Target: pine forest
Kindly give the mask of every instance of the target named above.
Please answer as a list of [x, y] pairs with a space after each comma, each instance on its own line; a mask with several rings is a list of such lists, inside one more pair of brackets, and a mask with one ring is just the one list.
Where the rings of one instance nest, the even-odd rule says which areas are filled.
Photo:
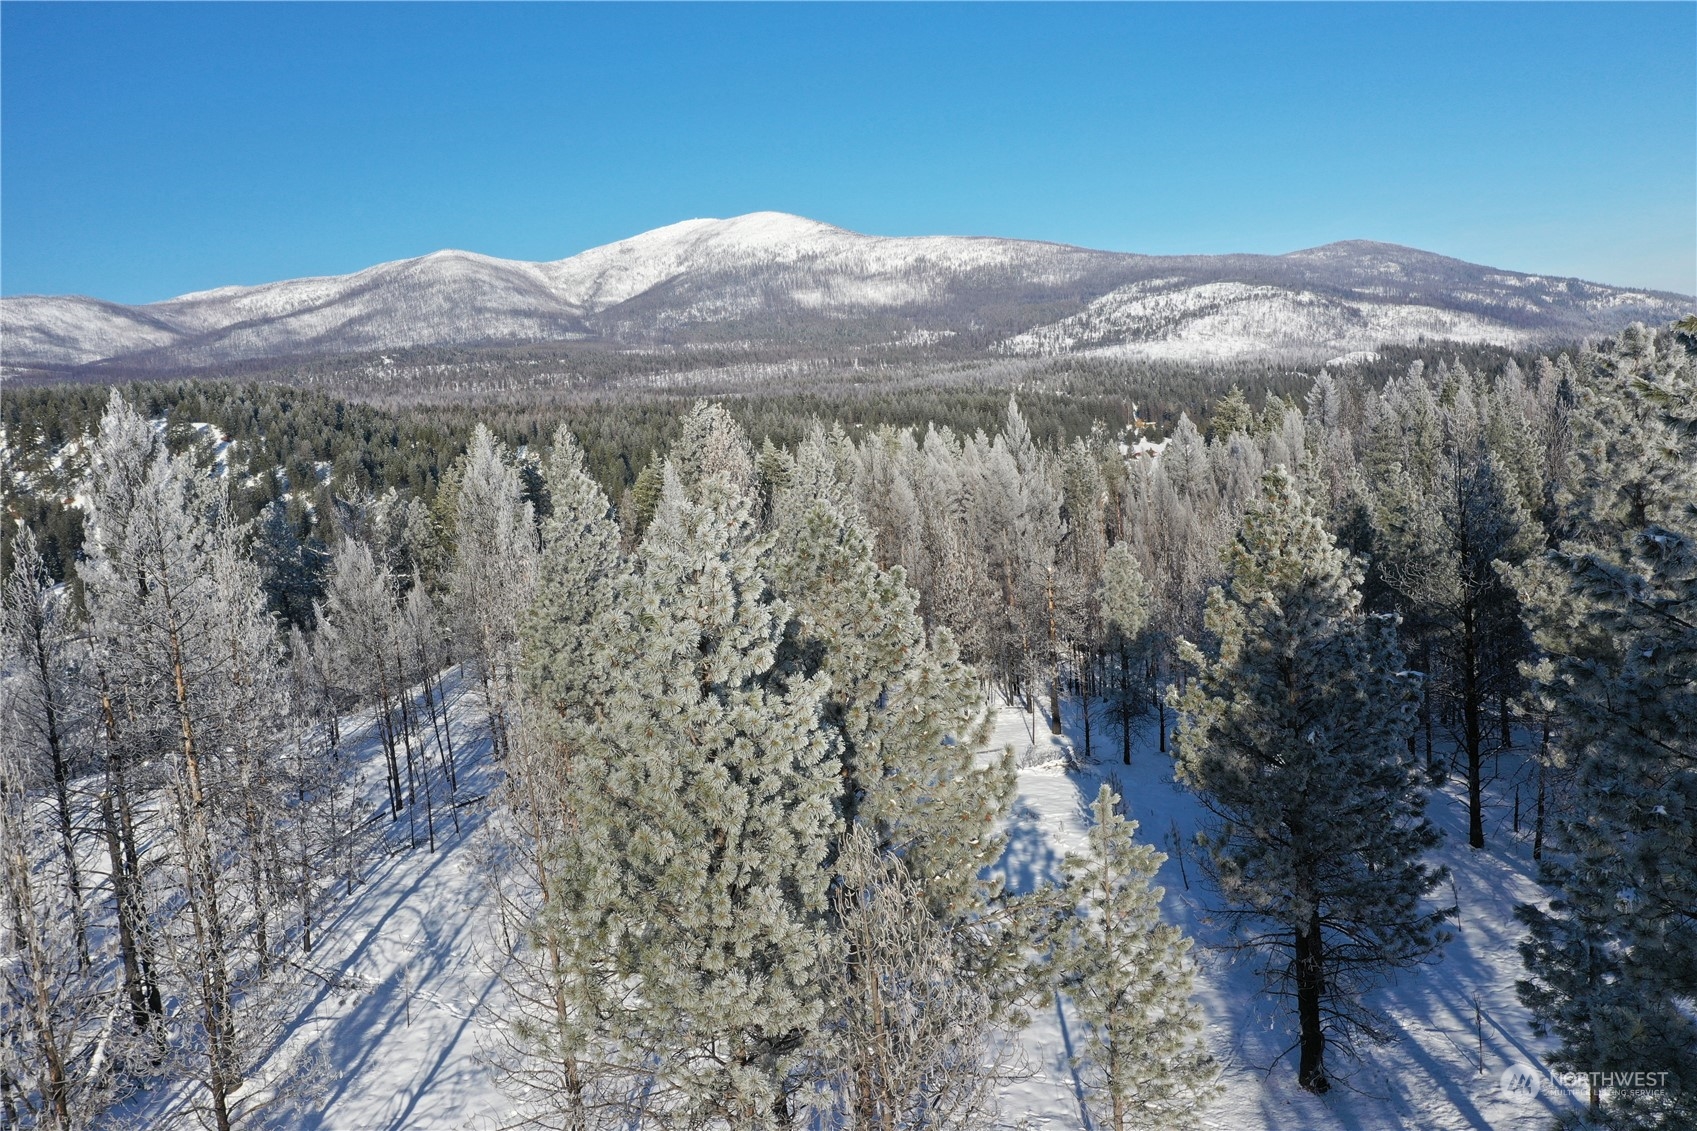
[[[4, 754], [0, 761], [0, 1128], [503, 1127], [884, 1131], [1042, 1126], [1049, 1096], [1080, 1126], [1118, 1131], [1237, 1126], [1250, 1094], [1269, 1126], [1317, 1126], [1314, 1103], [1346, 1103], [1408, 1126], [1450, 1126], [1384, 1084], [1383, 1058], [1441, 1037], [1473, 1104], [1547, 1124], [1678, 1130], [1697, 1120], [1697, 325], [1691, 319], [1549, 354], [1429, 347], [1377, 364], [1246, 374], [1060, 366], [1023, 388], [943, 388], [883, 399], [807, 392], [408, 407], [272, 381], [27, 385], [5, 394]], [[414, 1078], [364, 1106], [336, 1106], [379, 1032]], [[1537, 1105], [1500, 1092], [1497, 1073], [1535, 1055], [1550, 1067]], [[1442, 1004], [1410, 1023], [1422, 985]]]

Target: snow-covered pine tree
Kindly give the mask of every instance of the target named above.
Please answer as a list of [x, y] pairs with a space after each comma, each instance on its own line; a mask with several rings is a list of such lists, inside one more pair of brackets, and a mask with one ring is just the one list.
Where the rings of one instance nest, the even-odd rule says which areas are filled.
[[1299, 1083], [1317, 1093], [1330, 1089], [1325, 1056], [1328, 1040], [1376, 1030], [1360, 995], [1387, 971], [1428, 959], [1442, 943], [1445, 912], [1421, 903], [1445, 874], [1420, 860], [1440, 836], [1424, 815], [1425, 791], [1407, 747], [1419, 693], [1419, 678], [1404, 671], [1392, 617], [1365, 615], [1360, 608], [1360, 566], [1339, 550], [1287, 472], [1277, 468], [1266, 476], [1261, 504], [1247, 513], [1228, 555], [1229, 584], [1210, 593], [1205, 624], [1219, 643], [1207, 656], [1187, 641], [1181, 652], [1200, 674], [1176, 703], [1183, 716], [1177, 740], [1178, 773], [1216, 820], [1206, 832], [1210, 872], [1229, 916], [1270, 925], [1249, 933], [1245, 945], [1267, 949], [1270, 988], [1295, 1000], [1300, 1036]]
[[397, 616], [393, 578], [365, 543], [345, 537], [333, 554], [323, 600], [316, 609], [318, 629], [315, 645], [324, 662], [325, 673], [338, 707], [372, 706], [385, 758], [391, 816], [396, 822], [409, 802], [408, 784], [416, 788], [410, 756], [403, 770], [403, 752], [396, 707], [405, 690], [391, 658], [396, 654]]
[[1053, 586], [1054, 619], [1061, 650], [1068, 662], [1070, 683], [1076, 695], [1083, 740], [1083, 756], [1087, 761], [1093, 757], [1095, 705], [1099, 684], [1101, 651], [1108, 631], [1099, 599], [1107, 548], [1106, 491], [1098, 448], [1080, 437], [1060, 452], [1059, 471], [1062, 494], [1062, 520], [1066, 532], [1059, 551]]
[[1137, 825], [1120, 814], [1118, 796], [1104, 783], [1092, 808], [1094, 820], [1084, 854], [1068, 855], [1063, 901], [1070, 913], [1055, 929], [1053, 957], [1057, 985], [1070, 999], [1085, 1027], [1083, 1054], [1076, 1059], [1086, 1084], [1093, 1123], [1109, 1131], [1182, 1131], [1200, 1126], [1201, 1112], [1217, 1093], [1218, 1068], [1203, 1042], [1201, 1013], [1191, 998], [1195, 967], [1188, 954], [1191, 944], [1178, 928], [1161, 923], [1162, 889], [1152, 884], [1164, 855], [1134, 839]]
[[532, 505], [524, 500], [523, 481], [504, 448], [482, 423], [475, 429], [465, 457], [455, 502], [454, 548], [447, 585], [462, 647], [478, 674], [496, 754], [506, 754], [518, 699], [517, 679], [519, 623], [534, 594], [539, 551]]
[[698, 401], [684, 420], [681, 433], [669, 454], [676, 474], [685, 488], [693, 488], [715, 476], [724, 478], [733, 493], [741, 495], [751, 493], [756, 486], [756, 471], [753, 451], [745, 431], [719, 402]]
[[271, 1035], [263, 1013], [270, 1000], [259, 988], [267, 965], [261, 954], [244, 955], [241, 943], [264, 933], [262, 905], [270, 899], [261, 867], [245, 893], [241, 884], [255, 873], [228, 865], [267, 853], [266, 838], [245, 811], [250, 803], [278, 812], [277, 798], [253, 796], [270, 784], [253, 776], [252, 767], [267, 762], [276, 739], [264, 701], [279, 675], [256, 570], [240, 553], [224, 496], [184, 457], [173, 457], [147, 435], [152, 431], [115, 390], [91, 451], [87, 537], [79, 570], [85, 586], [94, 649], [124, 707], [125, 727], [155, 742], [164, 755], [169, 867], [159, 874], [177, 885], [157, 906], [177, 909], [159, 923], [158, 970], [185, 1005], [172, 1036], [177, 1055], [171, 1065], [204, 1087], [210, 1117], [220, 1131], [228, 1131], [237, 1113], [233, 1102], [260, 1044]]
[[[886, 570], [874, 560], [870, 532], [832, 474], [819, 444], [803, 446], [793, 486], [777, 498], [771, 568], [775, 589], [795, 607], [794, 664], [829, 680], [823, 718], [843, 757], [838, 803], [849, 833], [875, 860], [859, 860], [839, 844], [832, 931], [841, 948], [833, 957], [827, 1027], [838, 1036], [821, 1055], [852, 1126], [877, 1127], [922, 1103], [925, 1072], [941, 1071], [945, 1052], [981, 1053], [985, 1024], [1005, 1006], [998, 980], [983, 973], [1023, 959], [1021, 939], [991, 912], [1000, 892], [983, 875], [1000, 855], [1004, 838], [996, 831], [1013, 798], [1012, 760], [977, 766], [984, 714], [980, 684], [971, 669], [960, 663], [946, 628], [929, 638], [901, 566]], [[902, 948], [935, 942], [954, 948], [947, 967], [960, 979], [972, 970], [997, 991], [977, 995], [960, 985], [912, 995], [902, 1018], [867, 1011], [882, 986], [897, 994], [919, 956]], [[888, 920], [891, 883], [920, 904], [895, 928]], [[965, 1088], [960, 1074], [990, 1066], [955, 1061], [952, 1076], [932, 1081], [941, 1089]], [[959, 1091], [960, 1117], [981, 1110], [982, 1086]], [[934, 1047], [917, 1051], [905, 1042], [923, 1032]], [[963, 994], [982, 1005], [962, 1011]]]
[[14, 763], [20, 783], [28, 782], [23, 763], [31, 757], [41, 760], [51, 786], [56, 822], [56, 838], [74, 934], [82, 965], [88, 965], [87, 911], [84, 905], [84, 884], [78, 859], [71, 782], [82, 768], [73, 761], [77, 687], [70, 670], [70, 633], [67, 602], [56, 592], [47, 575], [33, 533], [25, 526], [12, 539], [13, 570], [0, 593], [0, 630], [9, 673], [10, 709], [6, 717], [7, 749], [0, 757]]
[[580, 758], [605, 710], [616, 673], [607, 665], [609, 638], [601, 629], [616, 622], [627, 565], [619, 550], [621, 534], [605, 495], [585, 468], [581, 449], [568, 429], [559, 428], [544, 474], [553, 509], [544, 524], [537, 594], [521, 628], [524, 723], [503, 788], [511, 869], [502, 879], [503, 912], [516, 922], [518, 931], [507, 981], [516, 1004], [506, 1062], [511, 1080], [527, 1092], [533, 1114], [540, 1122], [576, 1131], [628, 1122], [633, 1084], [644, 1072], [640, 1064], [600, 1066], [595, 1050], [611, 1035], [600, 1019], [615, 1008], [619, 987], [611, 935], [613, 890], [601, 885], [608, 876], [595, 826], [582, 836], [575, 810]]
[[1066, 534], [1060, 493], [1014, 399], [1010, 396], [1001, 433], [988, 441], [980, 432], [970, 449], [967, 492], [971, 508], [969, 519], [978, 552], [984, 556], [987, 573], [1000, 594], [993, 611], [986, 613], [987, 657], [1007, 694], [1022, 698], [1035, 718], [1035, 693], [1047, 691], [1052, 732], [1060, 733], [1057, 639], [1054, 599], [1054, 571], [1058, 548]]
[[[150, 725], [144, 707], [128, 710], [126, 676], [118, 657], [107, 655], [98, 646], [98, 634], [92, 631], [84, 669], [85, 694], [96, 703], [95, 746], [100, 758], [101, 782], [98, 803], [120, 962], [133, 1032], [152, 1066], [156, 1067], [164, 1051], [164, 998], [161, 988], [157, 935], [148, 910], [147, 883], [137, 810], [146, 780], [145, 761], [162, 741]], [[154, 431], [115, 390], [89, 446], [91, 467], [98, 475], [101, 505], [111, 513], [122, 514], [139, 504], [147, 471], [161, 446]]]
[[829, 1102], [824, 1125], [846, 1131], [918, 1131], [972, 1131], [995, 1126], [998, 1094], [1007, 1075], [998, 1059], [997, 1006], [984, 978], [964, 962], [950, 928], [932, 912], [929, 900], [900, 860], [882, 851], [866, 826], [851, 826], [838, 848], [831, 896], [833, 945], [824, 982], [831, 1005], [817, 1053]]
[[1423, 644], [1430, 641], [1437, 654], [1427, 693], [1441, 691], [1459, 713], [1458, 744], [1465, 758], [1469, 803], [1469, 844], [1484, 847], [1483, 776], [1489, 741], [1485, 716], [1491, 700], [1506, 704], [1515, 676], [1516, 647], [1524, 638], [1516, 595], [1499, 572], [1498, 563], [1512, 566], [1524, 560], [1540, 546], [1542, 532], [1526, 507], [1524, 488], [1489, 443], [1495, 394], [1486, 382], [1461, 368], [1440, 370], [1447, 389], [1430, 388], [1414, 378], [1387, 391], [1386, 406], [1368, 460], [1376, 495], [1371, 513], [1380, 573], [1399, 597], [1399, 607]]
[[1106, 552], [1099, 597], [1102, 618], [1108, 630], [1109, 646], [1114, 662], [1114, 686], [1111, 701], [1111, 712], [1121, 731], [1122, 762], [1131, 764], [1131, 727], [1141, 708], [1134, 654], [1137, 641], [1150, 621], [1151, 589], [1127, 543], [1120, 541]]
[[599, 653], [612, 680], [603, 717], [588, 722], [574, 740], [569, 805], [576, 832], [558, 878], [559, 902], [590, 929], [577, 937], [579, 968], [609, 966], [622, 974], [614, 999], [594, 979], [574, 978], [565, 991], [580, 995], [577, 1015], [594, 1021], [574, 1055], [594, 1058], [608, 1075], [621, 1068], [648, 1113], [698, 1126], [761, 1129], [791, 1124], [808, 1052], [822, 1015], [826, 901], [838, 766], [831, 735], [820, 719], [826, 684], [777, 665], [791, 609], [773, 596], [758, 563], [767, 546], [752, 537], [751, 501], [720, 474], [696, 483], [692, 500], [674, 474], [667, 474], [661, 505], [641, 544], [638, 575], [624, 585], [615, 621], [598, 635]]
[[776, 593], [794, 609], [801, 670], [828, 678], [824, 717], [839, 738], [843, 774], [838, 805], [845, 820], [869, 827], [880, 851], [901, 857], [937, 912], [951, 920], [966, 914], [984, 898], [979, 874], [999, 858], [1003, 839], [996, 830], [1013, 798], [1012, 764], [975, 765], [985, 710], [974, 671], [960, 662], [946, 629], [928, 636], [902, 569], [883, 570], [874, 559], [869, 531], [852, 505], [830, 488], [831, 479], [807, 474], [804, 465], [796, 487], [779, 495], [769, 568]]
[[618, 579], [623, 572], [619, 529], [606, 495], [587, 470], [581, 446], [565, 427], [557, 429], [545, 475], [553, 510], [542, 526], [543, 543], [535, 598], [523, 624], [523, 677], [526, 696], [543, 710], [539, 727], [550, 729], [551, 721], [589, 715], [604, 701], [609, 673], [599, 667], [595, 654], [595, 623], [613, 610]]
[[1697, 1123], [1697, 1027], [1680, 1004], [1697, 995], [1697, 931], [1690, 911], [1697, 901], [1697, 724], [1697, 390], [1690, 356], [1679, 347], [1659, 356], [1650, 332], [1635, 326], [1594, 362], [1573, 419], [1573, 462], [1564, 499], [1573, 537], [1515, 576], [1545, 661], [1535, 672], [1539, 694], [1556, 710], [1558, 759], [1574, 781], [1574, 806], [1555, 817], [1554, 854], [1544, 860], [1543, 880], [1560, 891], [1547, 910], [1524, 904], [1517, 913], [1530, 930], [1522, 949], [1529, 976], [1516, 987], [1542, 1027], [1562, 1041], [1551, 1062], [1576, 1072], [1668, 1071], [1676, 1086], [1646, 1093], [1590, 1091], [1591, 1117], [1605, 1126], [1675, 1128]]
[[[9, 742], [0, 753], [0, 975], [0, 1077], [6, 1086], [0, 1125], [68, 1130], [89, 1126], [110, 1095], [108, 1074], [94, 1058], [103, 1024], [113, 1013], [110, 995], [91, 966], [85, 919], [51, 859], [58, 851], [57, 813], [39, 797], [43, 781], [33, 780], [21, 752]], [[17, 718], [15, 696], [26, 691], [21, 678], [0, 679], [0, 719], [9, 725]], [[128, 1036], [121, 1031], [108, 1034], [104, 1059], [107, 1067]], [[8, 668], [23, 656], [6, 655]]]

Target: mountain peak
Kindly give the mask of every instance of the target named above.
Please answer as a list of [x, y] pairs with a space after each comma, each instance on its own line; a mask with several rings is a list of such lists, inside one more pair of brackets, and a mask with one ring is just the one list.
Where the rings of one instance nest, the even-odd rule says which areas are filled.
[[632, 341], [756, 341], [780, 352], [786, 344], [827, 342], [870, 349], [964, 341], [991, 323], [1006, 331], [974, 347], [995, 356], [1105, 351], [1196, 362], [1244, 357], [1323, 358], [1422, 338], [1526, 344], [1611, 333], [1630, 320], [1664, 322], [1689, 310], [1689, 299], [1496, 270], [1390, 243], [1351, 239], [1277, 256], [1143, 256], [999, 238], [868, 236], [790, 213], [769, 210], [674, 223], [556, 261], [532, 264], [450, 248], [348, 274], [204, 291], [144, 307], [47, 296], [0, 301], [5, 369], [60, 372], [99, 362], [165, 373], [260, 359], [314, 357], [407, 347], [593, 340], [615, 350]]
[[1316, 261], [1372, 257], [1404, 259], [1442, 260], [1452, 262], [1463, 262], [1444, 256], [1399, 244], [1363, 239], [1349, 239], [1286, 253], [1279, 258]]

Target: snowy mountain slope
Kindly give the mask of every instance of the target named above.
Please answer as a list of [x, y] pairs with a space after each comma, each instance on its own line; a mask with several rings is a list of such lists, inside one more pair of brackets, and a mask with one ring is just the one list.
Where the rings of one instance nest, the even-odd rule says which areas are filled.
[[[1513, 991], [1520, 929], [1511, 916], [1515, 901], [1540, 899], [1525, 838], [1511, 832], [1505, 784], [1493, 795], [1492, 847], [1474, 854], [1466, 848], [1464, 801], [1458, 789], [1435, 794], [1431, 813], [1447, 834], [1437, 856], [1453, 870], [1460, 918], [1440, 963], [1411, 972], [1372, 998], [1390, 1019], [1396, 1043], [1364, 1047], [1356, 1065], [1334, 1055], [1335, 1091], [1319, 1098], [1297, 1088], [1288, 1058], [1292, 1022], [1260, 992], [1256, 975], [1222, 948], [1228, 936], [1211, 920], [1191, 845], [1200, 811], [1193, 798], [1171, 782], [1171, 765], [1147, 727], [1138, 735], [1131, 768], [1110, 760], [1069, 772], [1064, 760], [1081, 745], [1074, 717], [1064, 738], [1050, 738], [1045, 719], [1005, 705], [994, 714], [991, 750], [1013, 745], [1022, 768], [1003, 864], [1016, 890], [1059, 877], [1065, 853], [1081, 848], [1097, 784], [1108, 779], [1123, 793], [1140, 837], [1169, 854], [1160, 874], [1166, 915], [1197, 939], [1198, 986], [1212, 1050], [1224, 1069], [1225, 1096], [1209, 1111], [1204, 1126], [1230, 1131], [1300, 1127], [1308, 1131], [1534, 1131], [1574, 1100], [1548, 1081], [1534, 1102], [1518, 1103], [1499, 1086], [1503, 1071], [1516, 1063], [1537, 1066], [1539, 1049]], [[258, 1116], [253, 1127], [323, 1131], [494, 1131], [520, 1115], [516, 1099], [502, 1091], [491, 1055], [500, 1050], [503, 990], [496, 968], [501, 920], [486, 861], [485, 807], [468, 802], [457, 834], [439, 817], [437, 851], [408, 847], [405, 824], [388, 829], [388, 854], [370, 860], [363, 884], [323, 925], [287, 1032], [255, 1080], [286, 1078], [303, 1066], [321, 1077], [315, 1093]], [[1013, 1051], [1024, 1075], [1003, 1096], [1008, 1122], [1046, 1131], [1088, 1131], [1069, 1055], [1079, 1033], [1065, 999], [1034, 1010]], [[474, 697], [462, 694], [453, 714], [467, 795], [486, 795], [496, 782]], [[135, 1097], [120, 1115], [142, 1125], [169, 1125], [184, 1095], [164, 1090]], [[382, 755], [375, 737], [351, 720], [349, 730], [379, 787]], [[1498, 783], [1512, 782], [1518, 767], [1505, 755]], [[382, 808], [381, 789], [373, 788], [372, 808]]]
[[729, 324], [740, 338], [781, 345], [823, 332], [835, 341], [889, 342], [891, 314], [922, 340], [962, 342], [991, 328], [1002, 352], [1033, 354], [1111, 349], [1183, 359], [1338, 352], [1424, 336], [1495, 342], [1555, 341], [1614, 331], [1633, 319], [1661, 323], [1691, 310], [1691, 298], [1491, 269], [1395, 245], [1352, 241], [1275, 256], [1142, 256], [995, 237], [871, 237], [796, 216], [764, 211], [734, 218], [688, 220], [552, 262], [528, 263], [451, 250], [384, 264], [354, 274], [212, 290], [136, 307], [79, 297], [16, 296], [0, 299], [0, 360], [9, 370], [65, 371], [88, 365], [167, 372], [275, 358], [308, 358], [386, 349], [557, 341], [587, 337], [606, 343], [709, 340]]
[[1423, 338], [1516, 346], [1538, 341], [1538, 332], [1469, 311], [1415, 303], [1397, 304], [1267, 285], [1226, 282], [1188, 286], [1136, 284], [1108, 293], [1074, 316], [1020, 334], [1003, 344], [1008, 353], [1039, 356], [1078, 353], [1215, 361], [1283, 353], [1370, 351], [1383, 344], [1412, 344]]

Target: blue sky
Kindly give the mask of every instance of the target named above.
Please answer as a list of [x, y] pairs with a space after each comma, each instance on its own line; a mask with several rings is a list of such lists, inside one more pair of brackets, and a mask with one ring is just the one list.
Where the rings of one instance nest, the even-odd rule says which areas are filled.
[[776, 208], [876, 234], [994, 234], [1142, 252], [1281, 252], [1346, 238], [1386, 239], [1496, 266], [1697, 292], [1697, 4], [1042, 5], [89, 5], [5, 3], [0, 9], [0, 291], [85, 294], [137, 303], [213, 286], [346, 271], [450, 246], [521, 259], [552, 259], [680, 219]]

